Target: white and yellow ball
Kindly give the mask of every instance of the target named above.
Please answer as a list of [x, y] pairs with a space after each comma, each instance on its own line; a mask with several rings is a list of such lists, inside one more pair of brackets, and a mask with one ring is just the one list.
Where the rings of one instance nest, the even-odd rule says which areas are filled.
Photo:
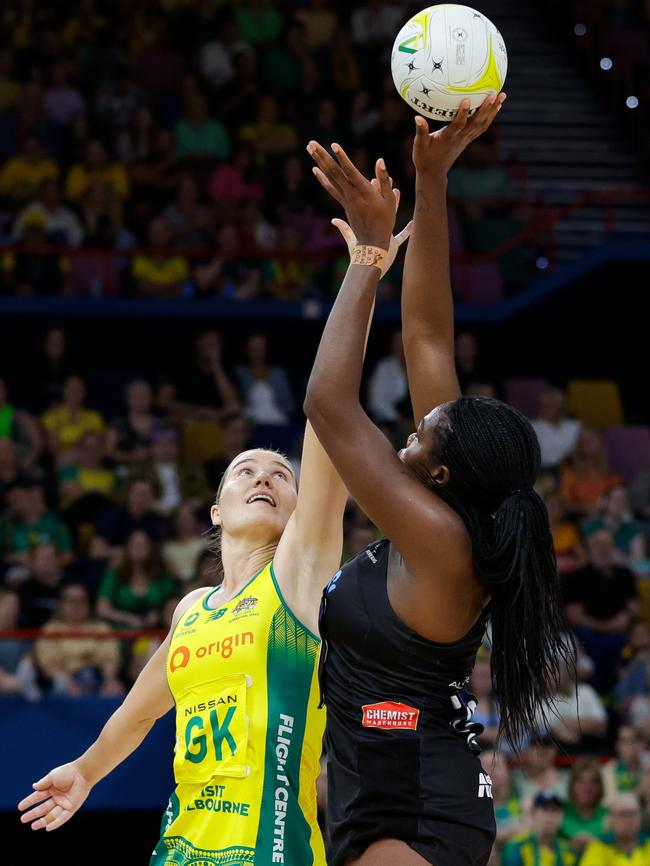
[[470, 99], [470, 113], [474, 113], [489, 94], [498, 93], [502, 87], [507, 73], [507, 53], [504, 40], [495, 25], [481, 13], [467, 6], [452, 4], [442, 4], [429, 7], [414, 15], [401, 29], [394, 43], [391, 59], [391, 69], [394, 82], [402, 98], [419, 113], [432, 119], [445, 122], [454, 119], [462, 100]]

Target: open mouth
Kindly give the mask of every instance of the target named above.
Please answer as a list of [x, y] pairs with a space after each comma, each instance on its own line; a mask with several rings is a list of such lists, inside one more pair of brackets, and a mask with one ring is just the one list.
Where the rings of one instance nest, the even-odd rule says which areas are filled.
[[266, 493], [259, 493], [259, 492], [252, 495], [247, 499], [246, 504], [251, 504], [258, 501], [266, 502], [275, 508], [276, 507], [276, 503], [274, 499], [270, 494]]

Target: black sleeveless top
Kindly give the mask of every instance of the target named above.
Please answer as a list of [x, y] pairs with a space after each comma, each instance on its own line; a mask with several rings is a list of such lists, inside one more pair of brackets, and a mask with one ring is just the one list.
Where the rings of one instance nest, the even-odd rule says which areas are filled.
[[346, 859], [360, 856], [373, 841], [382, 838], [400, 838], [437, 866], [488, 862], [494, 830], [491, 790], [481, 777], [477, 739], [483, 727], [471, 721], [476, 699], [466, 689], [488, 618], [485, 613], [462, 639], [446, 645], [424, 639], [406, 625], [393, 610], [388, 598], [387, 581], [390, 544], [387, 538], [374, 543], [344, 565], [325, 590], [321, 612], [321, 690], [327, 707], [328, 793], [329, 831], [333, 866], [342, 866]]

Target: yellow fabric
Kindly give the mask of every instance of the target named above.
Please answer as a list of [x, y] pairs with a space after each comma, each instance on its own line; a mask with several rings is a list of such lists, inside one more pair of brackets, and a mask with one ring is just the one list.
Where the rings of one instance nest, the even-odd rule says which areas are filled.
[[[119, 642], [109, 639], [77, 638], [55, 639], [41, 638], [35, 642], [34, 653], [36, 660], [40, 666], [46, 669], [71, 675], [82, 668], [90, 666], [101, 668], [106, 664], [118, 666], [120, 657]], [[50, 632], [87, 631], [106, 633], [110, 631], [109, 626], [102, 622], [92, 621], [73, 626], [54, 619], [43, 625], [43, 635]]]
[[650, 840], [645, 840], [635, 847], [631, 854], [627, 854], [617, 849], [615, 845], [599, 841], [592, 841], [587, 847], [580, 862], [580, 866], [650, 866]]
[[94, 410], [80, 409], [73, 419], [69, 410], [64, 404], [48, 410], [42, 417], [42, 423], [45, 430], [56, 435], [59, 448], [64, 449], [75, 447], [86, 432], [102, 433], [105, 429], [105, 424], [100, 414]]
[[134, 278], [156, 285], [172, 285], [187, 279], [189, 272], [187, 261], [183, 257], [155, 258], [144, 256], [135, 256], [132, 264]]
[[182, 427], [182, 450], [184, 458], [189, 461], [202, 464], [208, 460], [220, 456], [223, 452], [223, 428], [215, 422], [185, 421]]
[[610, 426], [620, 426], [624, 424], [622, 403], [618, 386], [613, 380], [571, 380], [568, 385], [567, 394], [567, 403], [569, 411], [581, 420], [585, 425], [601, 429]]
[[122, 164], [116, 163], [99, 170], [90, 171], [82, 164], [76, 164], [70, 169], [65, 182], [65, 195], [68, 199], [76, 200], [82, 197], [90, 185], [97, 182], [108, 185], [121, 199], [126, 199], [129, 193], [129, 183], [127, 174]]
[[168, 683], [176, 704], [176, 739], [174, 769], [177, 785], [168, 807], [166, 827], [153, 855], [152, 866], [206, 862], [233, 866], [245, 863], [283, 863], [294, 866], [304, 863], [325, 866], [324, 848], [316, 818], [316, 789], [326, 712], [318, 708], [319, 692], [317, 673], [319, 642], [286, 608], [269, 562], [236, 597], [219, 607], [219, 589], [209, 592], [186, 612], [171, 638], [167, 662]]
[[25, 198], [35, 195], [42, 183], [48, 180], [57, 178], [59, 174], [59, 169], [53, 161], [47, 158], [43, 158], [36, 163], [32, 163], [19, 156], [7, 161], [0, 175], [0, 193], [15, 198]]

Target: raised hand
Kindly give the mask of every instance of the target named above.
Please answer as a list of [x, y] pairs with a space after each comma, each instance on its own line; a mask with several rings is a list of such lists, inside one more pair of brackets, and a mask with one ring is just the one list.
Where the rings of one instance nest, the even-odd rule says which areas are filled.
[[33, 830], [47, 829], [48, 832], [58, 828], [69, 820], [81, 806], [87, 798], [92, 786], [84, 777], [74, 762], [55, 768], [33, 785], [35, 791], [20, 802], [17, 807], [22, 813], [21, 823], [30, 823]]
[[344, 207], [349, 225], [358, 243], [373, 245], [388, 250], [396, 216], [399, 199], [392, 187], [392, 183], [383, 160], [379, 159], [376, 164], [376, 178], [371, 182], [363, 176], [338, 144], [332, 145], [336, 160], [317, 142], [310, 141], [306, 149], [317, 164], [312, 170], [323, 187]]
[[413, 148], [413, 161], [418, 173], [446, 174], [467, 145], [485, 131], [491, 124], [500, 110], [506, 98], [506, 93], [489, 95], [475, 114], [469, 118], [470, 101], [464, 99], [454, 120], [441, 129], [430, 134], [427, 120], [421, 116], [416, 116], [415, 120], [416, 130]]

